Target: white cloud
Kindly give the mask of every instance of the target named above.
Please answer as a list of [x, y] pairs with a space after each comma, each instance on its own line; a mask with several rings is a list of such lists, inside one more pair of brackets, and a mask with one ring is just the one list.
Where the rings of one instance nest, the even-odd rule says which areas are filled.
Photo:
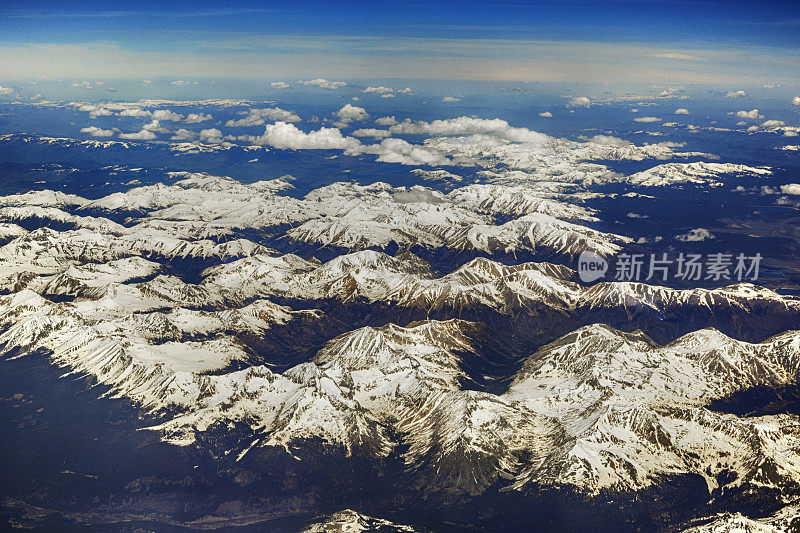
[[790, 195], [800, 195], [800, 184], [794, 183], [786, 184], [780, 187], [782, 193]]
[[590, 98], [581, 96], [582, 97], [575, 97], [570, 100], [566, 105], [567, 108], [573, 108], [582, 107], [589, 108], [591, 104]]
[[79, 106], [78, 110], [84, 112], [89, 112], [89, 116], [92, 118], [96, 118], [98, 116], [109, 116], [114, 113], [105, 107], [91, 104], [84, 104]]
[[406, 88], [398, 90], [395, 92], [402, 94], [410, 94], [413, 92], [411, 88], [410, 87], [406, 87]]
[[736, 90], [738, 91], [730, 91], [725, 94], [725, 97], [734, 99], [739, 98], [746, 96], [746, 95], [745, 91], [741, 90]]
[[800, 106], [800, 96], [795, 96], [792, 100], [792, 105], [796, 106]]
[[118, 113], [119, 116], [132, 117], [148, 117], [151, 115], [151, 111], [144, 110], [138, 107], [129, 108], [125, 109]]
[[171, 138], [171, 140], [176, 141], [190, 141], [196, 138], [197, 134], [194, 132], [184, 128], [179, 128]]
[[271, 146], [275, 148], [299, 150], [304, 149], [337, 149], [353, 151], [359, 154], [362, 150], [362, 145], [357, 139], [350, 137], [344, 137], [339, 129], [322, 127], [318, 130], [307, 133], [302, 131], [292, 124], [280, 121], [273, 124], [266, 125], [264, 134], [258, 137], [244, 137], [255, 144]]
[[396, 95], [389, 93], [391, 94], [383, 94], [382, 93], [381, 98], [394, 98], [395, 96]]
[[278, 82], [274, 82], [270, 83], [270, 87], [274, 89], [286, 89], [291, 87], [291, 85], [285, 82], [281, 81], [276, 81]]
[[392, 133], [407, 134], [452, 135], [490, 134], [509, 141], [527, 143], [534, 142], [543, 142], [548, 138], [546, 135], [523, 128], [509, 126], [507, 121], [500, 119], [484, 119], [473, 117], [462, 116], [451, 119], [437, 120], [430, 122], [420, 121], [412, 122], [408, 119], [389, 128]]
[[675, 110], [674, 114], [679, 115], [689, 115], [690, 113], [688, 109], [682, 108], [680, 108]]
[[348, 103], [336, 112], [336, 116], [339, 117], [339, 121], [334, 124], [340, 127], [345, 126], [351, 122], [365, 120], [369, 115], [365, 109], [360, 107], [354, 106]]
[[289, 122], [298, 122], [302, 119], [298, 115], [290, 111], [275, 107], [276, 108], [254, 109], [250, 109], [246, 114], [245, 118], [237, 120], [228, 120], [225, 126], [232, 127], [238, 127], [257, 126], [265, 124], [267, 120]]
[[552, 118], [553, 116], [553, 114], [551, 112], [547, 111], [545, 112], [539, 113], [539, 116], [547, 118]]
[[442, 102], [449, 103], [458, 102], [462, 99], [450, 96], [446, 96], [442, 98]]
[[785, 126], [787, 124], [783, 121], [777, 120], [771, 119], [773, 120], [768, 120], [761, 124], [762, 127], [767, 128], [777, 128]]
[[691, 229], [687, 234], [679, 235], [675, 236], [675, 239], [680, 241], [687, 242], [696, 242], [713, 239], [716, 237], [707, 230], [708, 229], [702, 228]]
[[[30, 100], [35, 101], [42, 100], [43, 96], [41, 93], [38, 93], [30, 97]], [[2, 94], [2, 87], [0, 87], [0, 94]]]
[[670, 87], [660, 92], [657, 96], [659, 98], [673, 98], [678, 97], [686, 90], [682, 87]]
[[189, 113], [186, 118], [186, 123], [198, 123], [213, 119], [212, 114], [194, 113]]
[[171, 85], [178, 86], [185, 86], [198, 85], [198, 82], [194, 82], [182, 80], [176, 80], [169, 83], [173, 84]]
[[741, 110], [734, 113], [729, 113], [730, 115], [734, 115], [740, 118], [754, 119], [763, 118], [763, 115], [760, 115], [758, 109], [754, 109], [749, 111]]
[[83, 82], [77, 82], [72, 84], [73, 89], [74, 88], [82, 88], [86, 90], [92, 90], [95, 88], [94, 87], [90, 82], [86, 81], [81, 81]]
[[205, 129], [200, 131], [199, 136], [200, 141], [205, 143], [212, 144], [218, 144], [222, 142], [222, 132], [218, 129], [212, 128], [210, 129]]
[[144, 129], [140, 131], [135, 133], [121, 133], [118, 137], [122, 139], [135, 140], [151, 140], [156, 138], [156, 134], [151, 131]]
[[370, 137], [378, 139], [382, 139], [391, 136], [391, 132], [385, 129], [367, 128], [363, 129], [359, 129], [354, 131], [352, 135], [356, 137]]
[[395, 117], [396, 116], [387, 116], [385, 117], [381, 117], [375, 120], [375, 123], [382, 126], [390, 126], [398, 123]]
[[148, 85], [152, 84], [152, 80], [146, 79], [142, 81], [143, 86], [144, 85]]
[[175, 122], [183, 120], [184, 116], [180, 114], [175, 113], [169, 110], [156, 110], [152, 112], [152, 118], [156, 120], [173, 121]]
[[0, 86], [0, 95], [10, 95], [14, 93], [14, 89], [10, 87], [4, 87]]
[[314, 86], [326, 89], [332, 90], [341, 88], [346, 86], [348, 84], [346, 82], [336, 81], [331, 81], [321, 78], [312, 80], [302, 81], [297, 82], [307, 86]]
[[114, 131], [110, 129], [102, 129], [95, 126], [88, 126], [90, 127], [81, 128], [80, 132], [88, 134], [94, 137], [110, 137], [113, 135]]
[[435, 150], [430, 149], [426, 147], [411, 144], [401, 139], [395, 139], [392, 138], [383, 140], [380, 144], [367, 147], [367, 153], [378, 154], [377, 161], [388, 163], [398, 163], [406, 165], [442, 165], [451, 163], [451, 161]]
[[369, 86], [362, 91], [363, 93], [386, 94], [394, 92], [394, 89], [388, 87], [380, 86]]
[[142, 127], [142, 131], [146, 131], [162, 133], [167, 132], [167, 130], [163, 128], [160, 124], [159, 120], [153, 120]]
[[634, 118], [634, 121], [640, 123], [647, 123], [660, 122], [662, 119], [658, 117], [653, 117], [648, 116], [644, 117], [640, 117]]

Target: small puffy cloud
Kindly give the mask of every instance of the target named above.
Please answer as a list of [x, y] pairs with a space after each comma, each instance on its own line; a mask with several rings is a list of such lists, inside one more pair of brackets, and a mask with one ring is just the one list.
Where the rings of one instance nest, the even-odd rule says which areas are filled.
[[396, 116], [387, 116], [385, 117], [381, 117], [375, 120], [375, 123], [382, 126], [390, 126], [398, 123], [395, 117]]
[[143, 86], [144, 85], [148, 85], [152, 84], [152, 80], [146, 79], [142, 81]]
[[151, 131], [144, 129], [140, 131], [135, 133], [121, 133], [119, 136], [120, 139], [135, 140], [151, 140], [156, 138], [156, 134]]
[[733, 115], [740, 118], [754, 119], [763, 118], [763, 115], [760, 115], [758, 109], [753, 109], [749, 111], [743, 110], [738, 111], [734, 113], [732, 112], [728, 114]]
[[384, 94], [393, 93], [394, 89], [388, 87], [380, 86], [369, 86], [362, 91], [363, 93]]
[[670, 87], [660, 92], [657, 96], [659, 98], [673, 98], [678, 97], [686, 90], [682, 87]]
[[194, 113], [189, 113], [186, 118], [186, 123], [198, 123], [213, 119], [212, 114]]
[[734, 99], [739, 98], [746, 96], [746, 92], [742, 90], [739, 90], [735, 91], [730, 91], [725, 94], [725, 97], [728, 98]]
[[442, 98], [442, 102], [449, 103], [459, 102], [462, 99], [450, 96], [446, 96]]
[[690, 113], [688, 109], [682, 108], [680, 108], [675, 110], [674, 114], [679, 115], [689, 115]]
[[118, 113], [119, 116], [130, 117], [148, 117], [152, 114], [150, 111], [144, 110], [138, 107], [129, 108], [125, 109]]
[[270, 83], [270, 87], [273, 89], [286, 89], [291, 87], [291, 85], [285, 82], [281, 81], [276, 81], [278, 82], [274, 82]]
[[313, 86], [332, 90], [341, 88], [346, 86], [348, 84], [346, 82], [336, 81], [331, 81], [321, 78], [312, 80], [302, 81], [297, 82], [307, 86]]
[[423, 146], [410, 144], [406, 140], [390, 138], [384, 140], [379, 144], [368, 147], [366, 152], [378, 155], [377, 161], [388, 163], [397, 163], [407, 165], [442, 165], [449, 164], [452, 162], [437, 151]]
[[382, 93], [381, 98], [394, 98], [395, 96], [394, 94], [390, 93], [388, 94], [383, 94]]
[[169, 121], [173, 121], [175, 122], [183, 120], [184, 116], [180, 114], [175, 113], [169, 110], [156, 110], [152, 112], [152, 118], [156, 120]]
[[94, 87], [90, 82], [86, 81], [81, 81], [83, 82], [77, 82], [72, 84], [73, 89], [74, 88], [81, 88], [87, 90], [92, 90], [95, 88]]
[[[42, 100], [43, 96], [41, 93], [38, 93], [30, 97], [30, 100], [33, 101], [37, 101]], [[2, 94], [2, 89], [0, 86], [0, 94]]]
[[553, 114], [551, 112], [547, 111], [545, 112], [539, 113], [539, 116], [547, 118], [552, 118], [553, 116]]
[[79, 111], [88, 112], [91, 118], [95, 118], [99, 116], [109, 116], [113, 114], [113, 112], [103, 106], [99, 106], [91, 104], [83, 104], [78, 109]]
[[194, 82], [182, 80], [176, 80], [169, 83], [173, 84], [171, 85], [178, 86], [185, 86], [198, 85], [198, 82]]
[[371, 128], [365, 128], [353, 131], [352, 135], [356, 137], [370, 137], [378, 139], [381, 139], [392, 136], [390, 130]]
[[204, 129], [199, 132], [199, 141], [209, 144], [218, 144], [222, 142], [222, 133], [219, 129], [213, 128], [208, 129]]
[[171, 140], [176, 141], [190, 141], [196, 138], [197, 134], [194, 132], [184, 128], [179, 128], [171, 138]]
[[14, 93], [14, 89], [10, 87], [4, 87], [0, 86], [0, 95], [10, 95]]
[[348, 103], [336, 112], [336, 116], [340, 118], [340, 123], [345, 124], [356, 121], [360, 121], [366, 119], [369, 115], [364, 108], [354, 106]]
[[675, 236], [675, 239], [680, 241], [687, 242], [698, 242], [713, 239], [716, 237], [705, 228], [695, 228], [685, 234]]
[[794, 195], [800, 195], [800, 184], [794, 183], [789, 184], [781, 185], [780, 189], [783, 194]]
[[777, 120], [772, 119], [774, 120], [768, 120], [761, 124], [762, 127], [767, 128], [777, 128], [785, 126], [787, 124], [783, 121]]
[[800, 96], [795, 96], [792, 100], [792, 105], [796, 106], [800, 106]]
[[144, 130], [152, 132], [157, 132], [162, 133], [168, 131], [161, 126], [159, 121], [154, 119], [149, 123], [142, 127], [143, 132]]
[[647, 123], [660, 122], [662, 119], [658, 117], [653, 117], [648, 116], [644, 117], [640, 117], [634, 118], [634, 121], [640, 123]]
[[90, 126], [81, 129], [80, 132], [83, 133], [88, 134], [94, 137], [110, 137], [114, 135], [114, 131], [110, 129], [102, 129], [95, 126]]
[[246, 114], [244, 118], [236, 120], [228, 120], [225, 126], [232, 127], [238, 127], [259, 126], [264, 124], [268, 121], [298, 122], [302, 119], [298, 115], [290, 111], [275, 107], [276, 108], [256, 109], [250, 109]]
[[589, 108], [591, 104], [591, 100], [587, 97], [582, 96], [580, 97], [575, 97], [570, 100], [566, 105], [567, 108], [576, 108], [580, 107]]
[[411, 88], [410, 87], [406, 87], [406, 88], [395, 91], [400, 94], [410, 94], [413, 92]]
[[273, 124], [266, 125], [264, 134], [258, 137], [247, 137], [243, 139], [259, 145], [265, 145], [280, 149], [291, 149], [295, 150], [310, 149], [338, 149], [359, 152], [364, 148], [357, 139], [350, 137], [344, 137], [339, 129], [322, 127], [318, 130], [305, 133], [292, 124], [280, 121]]

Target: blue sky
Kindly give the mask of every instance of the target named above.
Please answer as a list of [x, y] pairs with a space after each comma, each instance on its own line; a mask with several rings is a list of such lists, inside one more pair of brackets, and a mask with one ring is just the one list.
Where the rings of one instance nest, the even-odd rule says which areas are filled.
[[663, 2], [651, 0], [594, 2], [580, 0], [538, 1], [354, 1], [343, 3], [312, 1], [280, 2], [116, 1], [6, 1], [0, 15], [0, 81], [44, 77], [55, 79], [115, 79], [169, 76], [269, 78], [425, 78], [524, 81], [698, 83], [770, 83], [797, 84], [800, 73], [800, 2], [724, 2], [693, 0]]

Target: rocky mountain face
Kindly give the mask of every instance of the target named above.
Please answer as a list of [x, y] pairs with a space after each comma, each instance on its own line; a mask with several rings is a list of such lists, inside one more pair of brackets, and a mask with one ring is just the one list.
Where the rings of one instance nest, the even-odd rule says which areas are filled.
[[[287, 179], [245, 184], [202, 174], [180, 174], [173, 185], [146, 186], [94, 200], [48, 191], [0, 198], [0, 353], [5, 357], [45, 357], [66, 370], [83, 374], [160, 420], [148, 429], [170, 445], [207, 449], [223, 468], [269, 468], [270, 460], [312, 469], [317, 465], [363, 464], [390, 473], [420, 514], [440, 510], [448, 521], [473, 500], [497, 504], [494, 513], [470, 518], [479, 524], [508, 515], [521, 504], [546, 506], [554, 498], [603, 508], [610, 524], [633, 524], [608, 507], [608, 501], [636, 501], [638, 527], [650, 520], [683, 521], [733, 505], [796, 497], [800, 488], [800, 426], [795, 415], [719, 408], [748, 391], [793, 391], [800, 373], [800, 300], [747, 283], [687, 291], [635, 282], [581, 283], [573, 270], [554, 261], [502, 261], [510, 255], [568, 259], [587, 249], [602, 255], [616, 252], [633, 239], [592, 228], [597, 214], [559, 187], [528, 188], [511, 172], [443, 193], [428, 188], [338, 183], [294, 199]], [[413, 530], [384, 520], [345, 510], [309, 527], [308, 531]], [[656, 187], [664, 180], [701, 180], [726, 169], [689, 164], [659, 168], [631, 177], [632, 183]], [[455, 269], [440, 272], [409, 249], [472, 254]], [[732, 515], [698, 527], [701, 532], [731, 523], [756, 532], [779, 525]], [[445, 139], [430, 141], [452, 157], [467, 157], [481, 147]], [[325, 262], [308, 253], [281, 253], [286, 243], [341, 251]], [[690, 502], [678, 510], [653, 504], [669, 490], [685, 491]], [[610, 159], [634, 148], [597, 144]], [[526, 155], [510, 149], [502, 156], [524, 167]], [[737, 168], [738, 172], [762, 173], [765, 169]]]

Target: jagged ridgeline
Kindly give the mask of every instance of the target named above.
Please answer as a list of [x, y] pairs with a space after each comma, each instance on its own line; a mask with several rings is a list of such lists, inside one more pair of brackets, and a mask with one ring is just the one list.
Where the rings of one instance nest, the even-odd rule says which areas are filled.
[[[800, 489], [800, 430], [795, 416], [800, 355], [800, 300], [749, 283], [685, 290], [633, 282], [582, 283], [566, 264], [585, 249], [608, 256], [631, 244], [633, 239], [598, 228], [596, 214], [580, 195], [532, 189], [510, 172], [503, 184], [489, 180], [442, 192], [431, 188], [335, 183], [299, 197], [287, 195], [288, 180], [244, 183], [203, 174], [176, 174], [169, 185], [145, 186], [93, 200], [59, 192], [41, 191], [1, 198], [0, 348], [6, 357], [44, 357], [139, 411], [148, 437], [185, 458], [203, 457], [214, 473], [201, 481], [203, 495], [179, 520], [184, 523], [211, 516], [241, 521], [296, 516], [297, 522], [274, 522], [275, 529], [320, 531], [338, 524], [393, 531], [430, 527], [494, 527], [500, 521], [515, 529], [663, 529], [720, 511], [775, 511]], [[707, 180], [721, 172], [766, 173], [765, 169], [717, 164], [671, 163], [624, 179], [648, 187], [666, 179]], [[165, 502], [184, 489], [154, 481], [150, 491]], [[126, 487], [133, 506], [148, 507], [147, 498]], [[441, 151], [478, 150], [436, 139]], [[313, 524], [304, 520], [317, 512], [331, 515]], [[169, 505], [152, 513], [175, 513]], [[785, 515], [764, 518], [778, 524]]]

